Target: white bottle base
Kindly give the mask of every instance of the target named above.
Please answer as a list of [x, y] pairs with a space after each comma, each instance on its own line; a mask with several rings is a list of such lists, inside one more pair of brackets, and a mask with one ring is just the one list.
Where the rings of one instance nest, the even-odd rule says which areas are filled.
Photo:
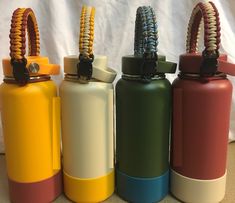
[[217, 179], [208, 180], [204, 180], [189, 178], [185, 176], [181, 175], [173, 170], [171, 170], [171, 192], [175, 197], [184, 202], [189, 203], [216, 203], [220, 202], [224, 198], [226, 185], [226, 177], [227, 173], [226, 173], [221, 177]]

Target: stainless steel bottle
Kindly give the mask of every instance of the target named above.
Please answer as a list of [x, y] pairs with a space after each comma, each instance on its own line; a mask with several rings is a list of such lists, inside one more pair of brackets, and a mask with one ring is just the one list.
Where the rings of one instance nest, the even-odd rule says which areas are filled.
[[[113, 113], [113, 100], [114, 92], [112, 83], [116, 77], [116, 72], [107, 67], [107, 57], [95, 55], [90, 58], [82, 54], [83, 47], [80, 47], [80, 56], [68, 56], [64, 58], [64, 67], [65, 77], [60, 87], [61, 106], [62, 118], [62, 133], [63, 155], [64, 191], [68, 198], [76, 202], [100, 202], [108, 198], [114, 192], [114, 166]], [[85, 22], [87, 15], [92, 16], [93, 8], [83, 7], [82, 15], [85, 15]], [[80, 42], [83, 40], [80, 34]], [[86, 21], [84, 26], [87, 27]], [[81, 19], [81, 26], [83, 25]]]
[[[51, 202], [62, 193], [62, 179], [60, 157], [60, 99], [57, 95], [57, 89], [55, 83], [50, 79], [50, 75], [54, 75], [59, 74], [60, 68], [58, 65], [50, 64], [48, 58], [40, 56], [40, 51], [39, 32], [34, 12], [29, 8], [17, 8], [13, 14], [10, 35], [10, 54], [11, 58], [7, 58], [2, 61], [4, 77], [4, 81], [0, 86], [0, 105], [4, 140], [6, 156], [6, 162], [8, 178], [9, 194], [11, 202], [16, 203], [46, 203]], [[25, 56], [26, 43], [25, 36], [28, 30], [28, 34], [29, 56]]]
[[157, 27], [154, 12], [152, 7], [138, 7], [136, 21], [135, 44], [135, 51], [134, 55], [124, 56], [122, 59], [122, 78], [117, 82], [116, 89], [116, 137], [117, 141], [116, 154], [116, 177], [117, 191], [118, 195], [128, 202], [139, 203], [151, 203], [162, 200], [167, 194], [169, 187], [169, 133], [170, 127], [172, 98], [171, 91], [171, 83], [165, 78], [165, 73], [174, 73], [176, 68], [176, 64], [167, 62], [165, 56], [157, 55]]
[[[189, 23], [188, 29], [187, 46], [187, 53], [180, 56], [179, 68], [180, 72], [178, 76], [173, 83], [173, 117], [171, 147], [171, 190], [172, 194], [182, 201], [185, 202], [199, 203], [220, 202], [223, 198], [225, 194], [226, 180], [226, 167], [228, 139], [230, 115], [232, 96], [232, 84], [225, 73], [234, 75], [235, 68], [234, 64], [228, 64], [226, 55], [219, 55], [220, 33], [220, 23], [218, 11], [212, 2], [198, 3], [193, 10]], [[202, 53], [197, 52], [198, 47], [199, 27], [202, 17], [204, 24], [204, 44], [205, 48]]]

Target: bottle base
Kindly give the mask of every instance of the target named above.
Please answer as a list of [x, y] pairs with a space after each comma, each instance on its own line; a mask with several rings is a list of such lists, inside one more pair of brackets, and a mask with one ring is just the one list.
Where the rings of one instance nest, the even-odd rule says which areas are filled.
[[99, 202], [103, 201], [108, 198], [113, 194], [114, 190], [114, 171], [113, 169], [110, 173], [104, 176], [98, 178], [86, 179], [82, 179], [70, 176], [65, 172], [63, 172], [64, 182], [64, 191], [66, 196], [71, 200], [75, 202], [89, 203], [94, 202]]
[[180, 174], [173, 170], [171, 170], [171, 192], [175, 197], [184, 202], [191, 203], [216, 203], [220, 202], [224, 198], [226, 185], [226, 173], [221, 177], [216, 179], [208, 180], [195, 179], [184, 176]]
[[59, 196], [62, 192], [62, 173], [60, 170], [58, 173], [51, 177], [47, 179], [38, 182], [24, 183], [17, 182], [10, 179], [9, 180], [8, 178], [10, 199], [12, 203], [46, 203], [51, 202]]
[[117, 192], [120, 197], [129, 202], [138, 203], [151, 203], [159, 201], [165, 197], [168, 193], [169, 177], [169, 171], [168, 171], [161, 176], [156, 177], [152, 178], [144, 178], [132, 177], [125, 174], [117, 170], [116, 171], [116, 176]]

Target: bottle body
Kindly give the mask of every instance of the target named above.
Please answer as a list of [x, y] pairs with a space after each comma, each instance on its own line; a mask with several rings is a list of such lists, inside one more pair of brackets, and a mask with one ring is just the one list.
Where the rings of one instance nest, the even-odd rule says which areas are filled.
[[145, 83], [138, 81], [131, 81], [123, 79], [119, 80], [116, 86], [116, 127], [117, 131], [116, 136], [117, 148], [116, 152], [117, 156], [116, 164], [117, 180], [117, 190], [119, 195], [128, 201], [135, 202], [156, 202], [163, 198], [168, 193], [168, 166], [169, 134], [171, 107], [171, 86], [168, 80], [164, 78], [153, 80], [149, 83]]
[[[62, 182], [61, 184], [60, 161], [60, 130], [59, 117], [60, 101], [56, 94], [56, 85], [50, 80], [48, 81], [30, 83], [25, 86], [19, 86], [15, 84], [2, 83], [0, 87], [1, 108], [1, 112], [3, 127], [3, 133], [5, 145], [6, 159], [7, 169], [9, 181], [9, 187], [10, 197], [12, 202], [37, 202], [41, 203], [53, 201], [61, 192]], [[31, 191], [29, 195], [29, 190]]]
[[[228, 79], [221, 77], [209, 77], [206, 81], [177, 78], [173, 84], [173, 120], [171, 154], [172, 179], [171, 190], [174, 195], [183, 201], [188, 202], [218, 202], [222, 200], [225, 192], [226, 170], [226, 159], [229, 127], [230, 113], [232, 94], [232, 85]], [[197, 187], [197, 192], [194, 191]]]
[[77, 81], [64, 80], [60, 87], [60, 92], [62, 108], [62, 132], [64, 176], [64, 184], [65, 194], [72, 200], [78, 202], [99, 202], [108, 198], [114, 192], [114, 168], [113, 164], [114, 160], [113, 150], [113, 84], [95, 81], [92, 81], [87, 84], [82, 84]]

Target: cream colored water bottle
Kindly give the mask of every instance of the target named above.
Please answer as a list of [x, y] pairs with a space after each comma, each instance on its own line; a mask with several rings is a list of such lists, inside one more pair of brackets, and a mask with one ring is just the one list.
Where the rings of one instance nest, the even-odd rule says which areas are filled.
[[108, 198], [114, 192], [114, 183], [113, 128], [113, 85], [112, 83], [117, 73], [111, 69], [107, 68], [107, 56], [93, 56], [92, 50], [94, 27], [94, 8], [83, 7], [81, 16], [80, 35], [80, 55], [68, 56], [64, 58], [64, 67], [65, 77], [60, 87], [60, 91], [62, 110], [62, 132], [64, 179], [64, 190], [67, 197], [76, 202], [99, 202]]

